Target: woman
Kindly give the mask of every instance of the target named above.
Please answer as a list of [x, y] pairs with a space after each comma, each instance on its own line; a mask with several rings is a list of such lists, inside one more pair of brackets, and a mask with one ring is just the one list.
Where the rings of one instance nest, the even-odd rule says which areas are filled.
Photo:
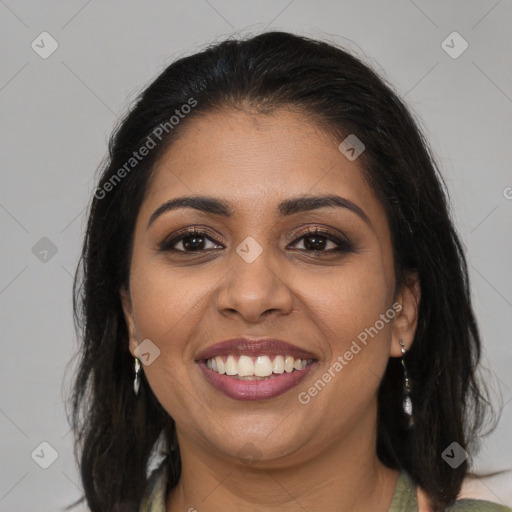
[[480, 355], [480, 339], [471, 304], [465, 256], [449, 215], [444, 187], [425, 140], [403, 103], [373, 71], [346, 52], [327, 43], [273, 31], [249, 39], [225, 41], [171, 64], [142, 94], [111, 139], [109, 159], [93, 197], [75, 292], [75, 310], [84, 345], [73, 396], [73, 419], [85, 496], [91, 511], [322, 511], [511, 510], [489, 502], [457, 499], [485, 416], [486, 398], [474, 374]]

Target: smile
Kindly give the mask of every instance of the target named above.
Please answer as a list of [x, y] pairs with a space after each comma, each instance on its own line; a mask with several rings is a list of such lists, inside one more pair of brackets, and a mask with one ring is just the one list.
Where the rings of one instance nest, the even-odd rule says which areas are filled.
[[300, 383], [318, 362], [316, 355], [287, 341], [271, 338], [257, 338], [242, 337], [228, 340], [210, 346], [202, 350], [195, 358], [195, 362], [199, 367], [208, 383], [215, 389], [231, 399], [240, 400], [267, 400], [283, 394]]

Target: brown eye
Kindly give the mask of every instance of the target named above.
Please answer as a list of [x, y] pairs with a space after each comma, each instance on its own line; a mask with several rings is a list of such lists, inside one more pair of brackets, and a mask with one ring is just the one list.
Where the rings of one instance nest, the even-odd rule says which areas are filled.
[[[309, 230], [302, 234], [293, 244], [294, 245], [303, 240], [304, 249], [299, 249], [309, 252], [316, 252], [328, 254], [338, 252], [354, 252], [354, 246], [346, 239], [341, 238], [327, 231], [317, 229]], [[325, 249], [330, 244], [334, 244], [334, 248]]]
[[[169, 240], [164, 240], [159, 246], [160, 251], [189, 252], [200, 252], [213, 249], [210, 247], [206, 247], [208, 241], [213, 242], [218, 244], [218, 242], [212, 238], [204, 231], [196, 229], [190, 229], [192, 230], [187, 230], [174, 237]], [[181, 243], [181, 248], [175, 248], [175, 246], [179, 246]]]

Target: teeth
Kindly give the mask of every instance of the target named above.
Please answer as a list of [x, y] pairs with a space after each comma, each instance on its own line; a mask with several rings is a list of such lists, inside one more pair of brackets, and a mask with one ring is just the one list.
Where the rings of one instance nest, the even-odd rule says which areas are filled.
[[284, 364], [284, 369], [287, 373], [291, 373], [293, 370], [294, 362], [294, 358], [291, 356], [286, 356]]
[[277, 356], [276, 356], [273, 362], [272, 371], [273, 373], [278, 374], [282, 374], [284, 371], [284, 360], [283, 356], [279, 355]]
[[276, 374], [290, 373], [294, 371], [300, 371], [313, 361], [311, 359], [295, 359], [294, 357], [286, 355], [276, 355], [273, 360], [268, 356], [259, 356], [254, 358], [246, 355], [242, 355], [237, 358], [232, 355], [226, 357], [217, 356], [206, 361], [207, 367], [217, 373], [232, 376], [237, 376], [246, 380], [256, 380]]
[[255, 365], [250, 357], [243, 355], [239, 357], [238, 366], [238, 370], [237, 374], [240, 376], [246, 376], [259, 375], [255, 371]]
[[270, 358], [267, 356], [259, 356], [256, 360], [254, 367], [254, 376], [264, 377], [268, 376], [272, 374], [272, 364]]
[[217, 364], [217, 372], [220, 374], [225, 374], [225, 365], [221, 357], [216, 355], [215, 360]]
[[238, 372], [237, 363], [233, 356], [229, 355], [225, 364], [225, 369], [226, 375], [231, 375], [229, 376], [238, 375]]

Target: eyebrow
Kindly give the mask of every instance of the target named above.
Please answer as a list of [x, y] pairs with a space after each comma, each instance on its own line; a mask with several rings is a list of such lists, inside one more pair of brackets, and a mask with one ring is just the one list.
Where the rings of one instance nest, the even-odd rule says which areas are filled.
[[[300, 196], [287, 199], [281, 202], [278, 206], [276, 211], [279, 217], [289, 216], [297, 213], [315, 210], [326, 207], [338, 207], [347, 209], [355, 213], [369, 225], [371, 225], [369, 219], [362, 209], [350, 200], [336, 195], [322, 195], [318, 196]], [[229, 202], [224, 200], [207, 196], [184, 196], [167, 201], [157, 208], [150, 217], [147, 227], [147, 230], [155, 220], [165, 212], [182, 208], [191, 208], [212, 214], [229, 218], [234, 215], [234, 211]]]

